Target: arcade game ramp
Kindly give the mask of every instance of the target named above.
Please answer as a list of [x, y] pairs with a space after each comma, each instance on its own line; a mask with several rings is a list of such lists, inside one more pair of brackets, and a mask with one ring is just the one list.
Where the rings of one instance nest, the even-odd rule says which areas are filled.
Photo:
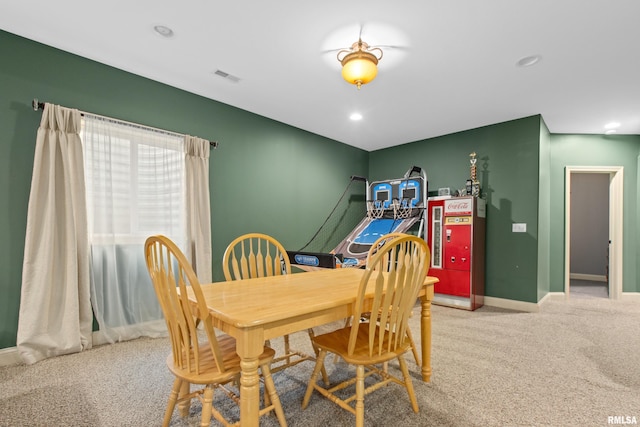
[[374, 242], [380, 237], [392, 232], [405, 232], [411, 228], [420, 218], [416, 216], [402, 219], [384, 218], [376, 218], [364, 217], [358, 226], [331, 252], [335, 254], [342, 254], [342, 267], [359, 267], [365, 264], [368, 252]]
[[419, 221], [418, 236], [423, 237], [424, 231], [425, 211], [427, 196], [427, 180], [426, 173], [420, 168], [415, 166], [406, 172], [403, 178], [367, 183], [367, 210], [366, 215], [352, 231], [329, 253], [296, 252], [288, 251], [291, 264], [305, 270], [311, 270], [319, 268], [354, 267], [361, 267], [365, 265], [368, 252], [374, 242], [380, 237], [392, 232], [406, 232]]

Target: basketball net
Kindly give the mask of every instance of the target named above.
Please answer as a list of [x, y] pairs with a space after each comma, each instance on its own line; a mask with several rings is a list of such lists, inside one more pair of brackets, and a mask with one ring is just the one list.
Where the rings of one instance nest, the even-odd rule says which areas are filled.
[[402, 201], [398, 200], [399, 199], [394, 199], [392, 203], [394, 214], [394, 219], [405, 219], [410, 217], [412, 213], [411, 199], [402, 199]]
[[367, 216], [371, 219], [375, 219], [382, 218], [385, 208], [384, 210], [384, 205], [383, 201], [367, 201]]

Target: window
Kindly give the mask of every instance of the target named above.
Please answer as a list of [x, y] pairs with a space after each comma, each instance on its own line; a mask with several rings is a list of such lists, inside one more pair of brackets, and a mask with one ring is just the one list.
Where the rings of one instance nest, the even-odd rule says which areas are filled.
[[84, 145], [85, 169], [89, 223], [89, 230], [93, 242], [98, 242], [105, 238], [109, 241], [115, 240], [121, 243], [143, 243], [147, 236], [156, 233], [175, 235], [185, 228], [184, 195], [184, 158], [182, 138], [112, 121], [106, 119], [84, 118], [81, 136]]
[[164, 234], [181, 246], [186, 241], [185, 160], [182, 137], [106, 118], [84, 115], [81, 136], [83, 143], [88, 220], [88, 230], [91, 252], [91, 297], [96, 319], [107, 341], [113, 342], [144, 336], [159, 336], [167, 332], [146, 266], [144, 256], [144, 242], [151, 234]]

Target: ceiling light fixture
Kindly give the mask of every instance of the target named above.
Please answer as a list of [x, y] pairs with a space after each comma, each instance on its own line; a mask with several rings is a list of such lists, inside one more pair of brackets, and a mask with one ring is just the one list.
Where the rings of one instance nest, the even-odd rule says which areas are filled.
[[370, 82], [377, 76], [377, 64], [384, 54], [380, 48], [372, 48], [360, 39], [352, 45], [350, 49], [345, 49], [338, 51], [337, 58], [342, 65], [342, 76], [348, 83], [356, 85], [359, 90], [362, 85]]
[[350, 116], [350, 120], [354, 121], [358, 121], [362, 119], [364, 117], [359, 113], [352, 113]]
[[604, 127], [606, 129], [616, 129], [620, 127], [620, 123], [618, 122], [609, 122], [611, 123], [607, 123]]

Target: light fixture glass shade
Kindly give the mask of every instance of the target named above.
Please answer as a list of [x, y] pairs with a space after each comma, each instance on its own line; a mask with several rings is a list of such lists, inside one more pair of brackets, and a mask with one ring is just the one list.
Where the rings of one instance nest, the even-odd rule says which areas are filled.
[[347, 82], [356, 85], [359, 89], [361, 85], [371, 82], [377, 75], [377, 68], [378, 58], [374, 55], [368, 52], [361, 51], [357, 51], [349, 54], [344, 57], [341, 62], [343, 67], [342, 70], [342, 76]]

